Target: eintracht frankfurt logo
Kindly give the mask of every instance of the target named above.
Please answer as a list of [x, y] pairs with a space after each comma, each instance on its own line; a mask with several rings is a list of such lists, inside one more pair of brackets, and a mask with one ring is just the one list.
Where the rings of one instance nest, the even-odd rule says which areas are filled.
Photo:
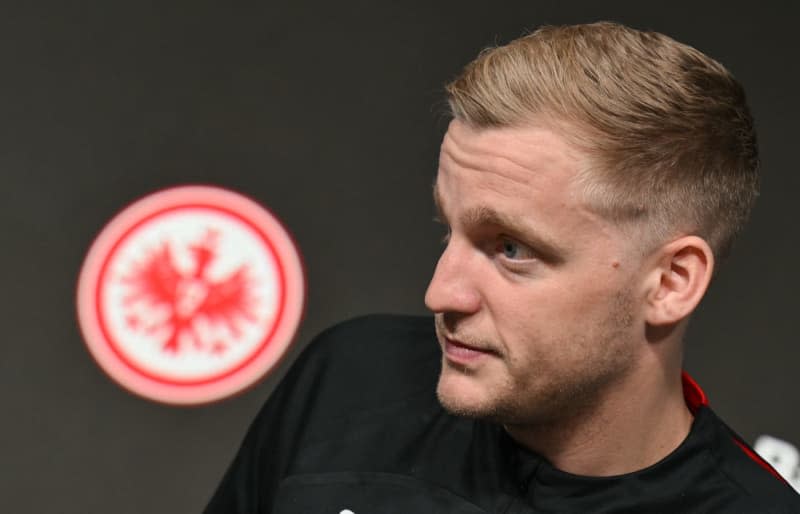
[[159, 401], [178, 404], [206, 403], [234, 393], [257, 381], [279, 360], [291, 342], [302, 315], [305, 287], [303, 268], [294, 244], [280, 223], [261, 206], [238, 194], [214, 187], [190, 186], [167, 189], [143, 198], [121, 212], [103, 230], [91, 247], [81, 271], [78, 286], [78, 316], [87, 346], [101, 367], [114, 379], [134, 393]]

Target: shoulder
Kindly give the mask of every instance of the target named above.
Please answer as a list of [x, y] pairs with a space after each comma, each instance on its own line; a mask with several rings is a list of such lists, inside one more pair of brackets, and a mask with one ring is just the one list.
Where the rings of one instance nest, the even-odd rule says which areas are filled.
[[[401, 462], [406, 447], [400, 443], [414, 440], [427, 427], [426, 421], [442, 413], [434, 394], [441, 358], [431, 318], [388, 315], [370, 315], [342, 322], [322, 332], [309, 343], [261, 409], [251, 425], [239, 451], [205, 512], [259, 512], [270, 509], [286, 477], [300, 475], [315, 476], [351, 470], [372, 471], [406, 471]], [[314, 498], [304, 492], [296, 498]]]
[[419, 353], [429, 356], [438, 350], [432, 317], [385, 314], [371, 314], [341, 322], [325, 330], [312, 340], [306, 350], [312, 358], [336, 362], [355, 360], [362, 360], [366, 357], [373, 356], [381, 358], [394, 357], [406, 358], [411, 354]]
[[709, 409], [709, 413], [715, 428], [715, 440], [712, 451], [717, 469], [722, 473], [737, 492], [736, 498], [730, 508], [730, 512], [759, 514], [780, 513], [800, 513], [800, 497], [787, 482], [737, 434]]
[[[316, 371], [331, 375], [357, 376], [365, 378], [371, 375], [378, 375], [384, 378], [403, 378], [405, 374], [421, 365], [427, 369], [433, 363], [437, 369], [440, 352], [436, 338], [432, 318], [424, 317], [383, 314], [372, 314], [344, 321], [329, 328], [314, 338], [306, 348], [298, 362], [298, 366], [313, 366]], [[400, 373], [402, 377], [392, 377], [391, 373]]]
[[367, 409], [405, 398], [422, 391], [433, 393], [440, 369], [441, 354], [435, 334], [432, 318], [400, 315], [372, 314], [341, 322], [325, 330], [311, 341], [294, 364], [284, 381], [284, 387], [304, 395], [325, 416]]

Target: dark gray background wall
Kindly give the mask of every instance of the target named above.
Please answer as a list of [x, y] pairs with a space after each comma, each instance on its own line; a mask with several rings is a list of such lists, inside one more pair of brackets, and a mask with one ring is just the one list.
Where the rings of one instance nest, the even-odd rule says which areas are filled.
[[[761, 6], [691, 2], [406, 2], [345, 0], [334, 2], [5, 2], [0, 19], [0, 204], [3, 241], [0, 310], [5, 331], [0, 362], [0, 511], [19, 513], [190, 513], [200, 511], [235, 451], [247, 425], [297, 351], [319, 330], [341, 319], [372, 311], [424, 313], [422, 296], [439, 251], [440, 230], [431, 223], [430, 189], [442, 130], [441, 85], [484, 46], [513, 38], [536, 25], [610, 19], [665, 32], [727, 63], [747, 88], [759, 128], [765, 178], [762, 197], [751, 225], [696, 318], [689, 337], [687, 367], [705, 388], [717, 410], [750, 441], [765, 432], [800, 444], [797, 333], [800, 247], [797, 242], [796, 121], [800, 116], [795, 13]], [[272, 376], [235, 398], [204, 407], [174, 408], [146, 401], [117, 388], [94, 364], [81, 342], [74, 315], [75, 280], [85, 251], [102, 225], [127, 203], [162, 187], [187, 183], [217, 184], [243, 192], [273, 209], [293, 232], [306, 258], [309, 286], [308, 312], [291, 355]]]

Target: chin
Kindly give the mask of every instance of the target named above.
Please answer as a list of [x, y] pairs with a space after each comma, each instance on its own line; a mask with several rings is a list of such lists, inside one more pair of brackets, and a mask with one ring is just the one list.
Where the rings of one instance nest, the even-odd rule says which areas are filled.
[[443, 369], [439, 379], [436, 393], [439, 401], [445, 410], [454, 415], [473, 418], [492, 418], [495, 411], [494, 404], [495, 399], [488, 396], [488, 388], [476, 377], [453, 370]]

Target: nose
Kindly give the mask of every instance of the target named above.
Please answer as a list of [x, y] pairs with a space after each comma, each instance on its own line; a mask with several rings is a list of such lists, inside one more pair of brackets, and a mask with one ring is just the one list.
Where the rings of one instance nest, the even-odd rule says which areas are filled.
[[478, 276], [473, 268], [476, 263], [468, 248], [463, 248], [451, 238], [437, 264], [432, 278], [425, 295], [425, 303], [428, 309], [436, 313], [454, 313], [471, 314], [479, 310], [481, 302], [480, 294], [474, 281]]

